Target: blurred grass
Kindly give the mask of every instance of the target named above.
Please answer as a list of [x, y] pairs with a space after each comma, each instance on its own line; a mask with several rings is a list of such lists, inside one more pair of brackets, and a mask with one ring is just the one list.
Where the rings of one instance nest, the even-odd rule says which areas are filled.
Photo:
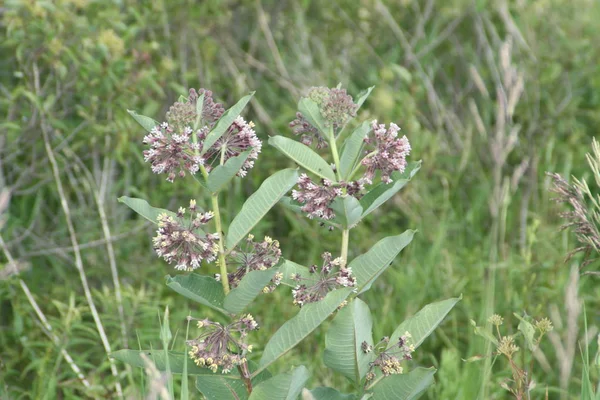
[[[555, 339], [542, 344], [545, 361], [532, 372], [538, 384], [533, 398], [543, 398], [547, 386], [552, 398], [577, 398], [582, 368], [577, 342], [583, 337], [582, 317], [572, 302], [586, 301], [589, 330], [597, 333], [599, 289], [591, 276], [573, 284], [564, 256], [574, 245], [571, 235], [559, 233], [558, 207], [551, 203], [545, 171], [581, 176], [585, 170], [584, 156], [600, 122], [600, 49], [593, 39], [600, 36], [600, 5], [590, 0], [488, 1], [309, 1], [92, 1], [86, 0], [8, 1], [1, 7], [0, 102], [0, 187], [9, 187], [12, 197], [2, 234], [15, 258], [28, 264], [19, 277], [26, 281], [61, 339], [93, 385], [85, 390], [43, 332], [13, 277], [0, 281], [0, 392], [8, 398], [113, 397], [113, 378], [76, 276], [68, 234], [41, 137], [44, 126], [50, 130], [76, 225], [86, 267], [113, 349], [123, 346], [102, 231], [91, 188], [100, 187], [112, 233], [122, 286], [130, 347], [160, 348], [158, 311], [169, 305], [172, 329], [181, 338], [188, 312], [197, 317], [210, 312], [174, 295], [165, 287], [163, 277], [171, 271], [152, 254], [152, 229], [115, 200], [122, 195], [139, 196], [158, 206], [174, 208], [201, 194], [187, 182], [167, 183], [151, 173], [141, 158], [141, 131], [126, 113], [127, 108], [158, 119], [187, 87], [208, 87], [228, 106], [250, 90], [258, 91], [248, 112], [262, 138], [278, 133], [289, 135], [297, 99], [309, 86], [344, 84], [353, 95], [372, 84], [377, 87], [358, 117], [398, 123], [413, 144], [412, 158], [425, 161], [422, 170], [404, 191], [352, 232], [351, 257], [362, 253], [382, 237], [415, 227], [420, 233], [366, 298], [374, 316], [376, 336], [389, 335], [403, 319], [431, 301], [464, 294], [459, 306], [416, 354], [416, 363], [441, 367], [430, 399], [476, 398], [484, 378], [488, 398], [508, 398], [498, 383], [509, 371], [496, 364], [492, 376], [481, 375], [482, 365], [460, 361], [484, 352], [483, 341], [472, 333], [469, 318], [483, 324], [491, 310], [504, 316], [506, 324], [516, 330], [513, 311], [551, 317], [556, 325]], [[339, 235], [277, 207], [255, 233], [280, 239], [284, 255], [306, 264], [316, 262], [321, 251], [339, 248]], [[325, 384], [344, 389], [348, 383], [325, 368], [320, 360], [325, 326], [274, 367], [281, 370], [302, 363], [311, 367], [311, 386]], [[226, 221], [267, 174], [290, 164], [267, 145], [250, 177], [233, 184], [224, 209]], [[252, 309], [263, 328], [255, 338], [260, 350], [267, 336], [295, 312], [285, 288], [261, 299]], [[509, 119], [500, 111], [516, 84], [503, 74], [510, 69], [523, 78], [523, 90]], [[120, 381], [130, 395], [142, 389], [138, 370]], [[514, 143], [508, 141], [510, 129], [519, 127]]]

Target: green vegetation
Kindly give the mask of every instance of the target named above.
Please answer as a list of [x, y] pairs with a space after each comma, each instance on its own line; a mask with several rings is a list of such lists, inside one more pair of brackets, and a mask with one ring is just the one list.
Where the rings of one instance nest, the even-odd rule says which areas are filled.
[[[170, 210], [202, 195], [184, 181], [167, 182], [150, 171], [140, 152], [144, 132], [126, 110], [149, 116], [160, 115], [190, 88], [208, 87], [226, 107], [256, 89], [245, 113], [264, 143], [258, 171], [232, 183], [220, 213], [227, 224], [265, 176], [294, 165], [266, 140], [285, 149], [298, 100], [312, 86], [334, 86], [340, 81], [354, 97], [364, 88], [376, 86], [357, 119], [397, 123], [414, 147], [410, 161], [423, 160], [418, 177], [353, 231], [349, 259], [365, 252], [381, 238], [409, 229], [417, 229], [413, 242], [364, 296], [374, 318], [374, 338], [384, 336], [427, 304], [463, 295], [461, 300], [438, 329], [414, 353], [417, 365], [436, 367], [435, 384], [425, 396], [432, 399], [511, 399], [503, 384], [514, 377], [513, 358], [535, 384], [531, 399], [591, 399], [600, 378], [596, 358], [600, 291], [595, 274], [598, 264], [580, 252], [565, 262], [565, 256], [580, 246], [571, 232], [559, 230], [563, 222], [557, 215], [568, 207], [552, 202], [550, 171], [588, 180], [591, 200], [598, 190], [585, 158], [600, 124], [600, 26], [600, 4], [590, 0], [489, 1], [367, 0], [309, 1], [179, 1], [7, 0], [0, 9], [0, 239], [0, 392], [2, 398], [113, 398], [119, 381], [124, 393], [135, 398], [153, 390], [159, 372], [130, 369], [120, 362], [111, 365], [106, 350], [152, 348], [161, 356], [164, 342], [183, 353], [189, 315], [211, 318], [217, 314], [184, 299], [163, 283], [175, 271], [155, 256], [151, 244], [154, 226], [117, 201], [120, 196], [145, 199]], [[279, 205], [272, 210], [254, 234], [268, 234], [280, 240], [282, 253], [306, 264], [317, 263], [323, 248], [339, 248], [339, 236]], [[345, 377], [331, 374], [314, 354], [324, 352], [326, 325], [271, 368], [281, 373], [301, 364], [310, 366], [309, 388], [324, 385], [344, 390], [350, 384]], [[289, 290], [281, 288], [252, 305], [270, 318], [261, 322], [265, 341], [294, 313]], [[489, 316], [503, 316], [502, 335], [519, 334], [519, 351], [509, 357], [491, 357], [495, 349]], [[528, 326], [547, 317], [554, 325], [534, 351]], [[167, 391], [191, 391], [177, 377]], [[168, 369], [193, 368], [174, 358]], [[427, 368], [413, 371], [430, 380]], [[77, 365], [89, 387], [72, 370]], [[257, 349], [265, 349], [259, 335]]]

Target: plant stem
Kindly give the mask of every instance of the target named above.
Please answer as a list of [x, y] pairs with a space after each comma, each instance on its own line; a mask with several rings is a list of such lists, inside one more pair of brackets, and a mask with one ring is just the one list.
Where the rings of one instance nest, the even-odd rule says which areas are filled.
[[228, 294], [230, 290], [227, 272], [227, 268], [225, 256], [225, 252], [223, 242], [223, 234], [222, 225], [219, 206], [218, 199], [218, 194], [213, 194], [211, 197], [214, 216], [216, 227], [219, 237], [219, 253], [218, 262], [220, 270], [221, 281], [225, 294]]
[[338, 178], [338, 180], [341, 180], [340, 164], [340, 160], [338, 151], [336, 143], [336, 139], [333, 131], [333, 127], [330, 127], [329, 136], [330, 145], [334, 162], [336, 169], [336, 174]]
[[343, 265], [344, 267], [347, 265], [348, 253], [349, 237], [350, 229], [343, 229], [342, 234], [341, 256], [341, 257], [343, 261]]

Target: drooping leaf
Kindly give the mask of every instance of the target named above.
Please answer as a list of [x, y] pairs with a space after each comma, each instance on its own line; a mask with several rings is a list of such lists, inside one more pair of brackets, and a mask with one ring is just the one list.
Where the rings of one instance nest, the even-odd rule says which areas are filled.
[[403, 174], [394, 171], [391, 176], [393, 182], [388, 184], [382, 183], [384, 182], [378, 184], [361, 198], [360, 202], [364, 210], [362, 217], [363, 218], [379, 207], [393, 196], [407, 184], [418, 171], [421, 166], [421, 161], [417, 162], [409, 162]]
[[176, 216], [176, 214], [170, 211], [163, 209], [150, 206], [146, 200], [124, 196], [118, 198], [118, 201], [125, 204], [138, 214], [150, 221], [156, 224], [158, 216], [163, 213], [166, 213], [172, 216]]
[[196, 376], [196, 388], [205, 396], [206, 400], [248, 400], [248, 393], [244, 381], [240, 379], [229, 379], [226, 375], [218, 374], [214, 374], [210, 375]]
[[334, 221], [338, 222], [344, 229], [352, 228], [361, 218], [363, 210], [359, 201], [355, 197], [348, 195], [344, 197], [338, 197], [330, 204], [330, 208], [335, 211], [335, 216]]
[[366, 137], [371, 129], [371, 125], [369, 121], [365, 121], [355, 129], [353, 133], [347, 138], [344, 144], [340, 158], [340, 172], [343, 180], [348, 181], [351, 173], [357, 164], [358, 163], [360, 154], [363, 147], [365, 137]]
[[135, 111], [131, 110], [127, 110], [127, 111], [146, 131], [150, 132], [155, 126], [159, 124], [158, 122], [149, 117], [138, 114]]
[[356, 103], [360, 109], [361, 105], [362, 106], [369, 96], [372, 91], [375, 87], [376, 86], [373, 86], [366, 89], [357, 95], [357, 99]]
[[[309, 392], [312, 398], [309, 400], [354, 400], [358, 397], [352, 394], [344, 394], [332, 388], [328, 387], [319, 387], [314, 389]], [[308, 400], [307, 398], [302, 400]]]
[[330, 165], [330, 164], [309, 147], [295, 140], [281, 136], [275, 136], [270, 138], [269, 139], [269, 143], [295, 162], [307, 170], [321, 177], [329, 180], [335, 183], [336, 179], [335, 174]]
[[224, 112], [220, 119], [216, 123], [213, 128], [208, 134], [204, 141], [201, 154], [205, 154], [216, 141], [223, 135], [246, 106], [253, 96], [255, 92], [251, 92], [249, 95], [245, 96], [241, 99], [233, 106]]
[[259, 370], [265, 368], [289, 351], [319, 326], [327, 317], [333, 313], [348, 296], [351, 292], [351, 288], [345, 288], [332, 291], [322, 300], [318, 302], [308, 304], [302, 307], [299, 313], [282, 325], [279, 329], [271, 338], [264, 349], [259, 365]]
[[445, 300], [429, 304], [424, 307], [413, 316], [407, 319], [399, 325], [391, 336], [388, 347], [396, 343], [405, 332], [409, 332], [412, 337], [409, 343], [413, 345], [416, 350], [422, 343], [438, 326], [461, 298], [452, 298]]
[[326, 122], [321, 113], [318, 104], [312, 100], [308, 98], [302, 98], [298, 104], [298, 110], [310, 124], [319, 130], [326, 139], [329, 139], [329, 131]]
[[223, 165], [217, 166], [210, 174], [206, 184], [208, 188], [212, 193], [216, 193], [223, 189], [236, 175], [238, 173], [250, 154], [249, 150], [237, 156], [229, 158]]
[[289, 372], [277, 375], [258, 384], [253, 390], [248, 400], [296, 400], [300, 394], [309, 377], [308, 371], [304, 366], [300, 366]]
[[167, 276], [167, 285], [176, 292], [190, 299], [210, 307], [224, 313], [228, 313], [224, 308], [224, 303], [225, 295], [221, 283], [210, 277], [192, 273], [188, 275], [178, 275], [174, 277]]
[[256, 192], [251, 195], [246, 201], [239, 212], [230, 224], [226, 239], [226, 245], [228, 249], [233, 249], [239, 241], [246, 237], [251, 230], [280, 199], [286, 193], [293, 187], [297, 180], [298, 174], [297, 170], [293, 169], [285, 169], [274, 174], [265, 180]]
[[413, 230], [408, 230], [401, 234], [385, 238], [376, 243], [368, 252], [355, 258], [348, 264], [357, 280], [357, 293], [359, 294], [369, 289], [374, 281], [387, 269], [395, 258], [400, 252], [404, 248], [412, 241], [415, 231]]
[[375, 385], [372, 391], [372, 400], [412, 400], [420, 398], [427, 388], [434, 383], [433, 377], [436, 371], [434, 368], [417, 368], [406, 374], [391, 375], [383, 379]]
[[372, 331], [372, 319], [368, 305], [356, 297], [337, 313], [326, 335], [326, 346], [324, 356], [324, 361], [325, 365], [347, 377], [357, 383], [359, 383], [369, 370], [369, 364], [372, 360], [372, 353], [365, 353], [362, 349], [362, 343], [365, 342], [369, 345], [373, 346]]
[[[153, 363], [159, 371], [166, 371], [166, 358], [164, 350], [134, 350], [124, 349], [110, 353], [110, 357], [136, 367], [144, 368], [146, 365], [146, 359]], [[168, 360], [171, 372], [174, 374], [180, 374], [183, 372], [184, 364], [183, 360], [186, 355], [181, 352], [168, 351]], [[187, 363], [187, 371], [188, 375], [215, 375], [209, 368], [202, 368], [192, 363]], [[240, 378], [234, 374], [226, 375], [227, 379], [235, 379]]]
[[224, 299], [224, 308], [233, 314], [237, 314], [244, 310], [262, 291], [272, 278], [277, 271], [277, 268], [270, 268], [263, 271], [251, 271], [244, 276], [238, 286], [232, 290]]
[[520, 322], [518, 326], [518, 329], [523, 335], [528, 348], [530, 351], [534, 351], [537, 347], [535, 341], [535, 336], [536, 330], [532, 323], [525, 318], [515, 313], [514, 314]]
[[470, 324], [474, 327], [474, 333], [479, 336], [482, 337], [488, 341], [493, 343], [494, 345], [498, 345], [498, 341], [496, 337], [485, 327], [479, 327], [474, 320], [470, 320]]

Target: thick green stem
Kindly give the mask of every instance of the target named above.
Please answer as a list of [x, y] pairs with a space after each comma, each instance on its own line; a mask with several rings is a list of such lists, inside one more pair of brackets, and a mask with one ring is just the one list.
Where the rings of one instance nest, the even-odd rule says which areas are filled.
[[218, 264], [220, 269], [220, 273], [221, 281], [225, 294], [228, 294], [230, 290], [228, 278], [226, 261], [225, 256], [225, 252], [223, 242], [223, 232], [218, 199], [218, 194], [211, 195], [212, 205], [216, 227], [219, 237], [219, 247]]
[[329, 140], [333, 158], [336, 169], [336, 174], [338, 178], [338, 180], [341, 180], [340, 164], [340, 160], [338, 151], [336, 143], [336, 139], [333, 131], [333, 127], [330, 128], [329, 136]]
[[347, 264], [348, 257], [348, 253], [349, 237], [350, 229], [344, 229], [342, 232], [342, 240], [341, 253], [341, 257], [343, 261], [343, 265], [346, 266]]

